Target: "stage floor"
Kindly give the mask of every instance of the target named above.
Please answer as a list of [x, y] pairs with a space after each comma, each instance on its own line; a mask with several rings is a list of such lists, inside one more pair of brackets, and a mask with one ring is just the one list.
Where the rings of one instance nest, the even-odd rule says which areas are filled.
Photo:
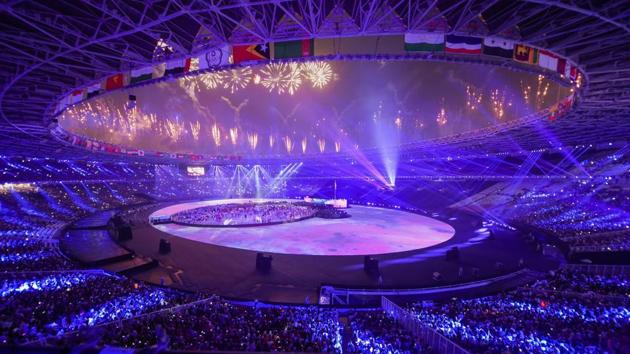
[[[312, 218], [296, 222], [273, 225], [249, 227], [203, 227], [168, 224], [153, 225], [157, 230], [182, 238], [213, 245], [259, 252], [298, 255], [337, 256], [377, 255], [402, 252], [427, 248], [448, 241], [455, 233], [454, 227], [438, 220], [408, 212], [398, 210], [354, 205], [346, 211], [352, 216], [344, 219], [330, 219]], [[156, 217], [170, 215], [183, 210], [197, 208], [202, 206], [252, 201], [249, 199], [228, 199], [177, 204], [155, 211], [150, 217]]]

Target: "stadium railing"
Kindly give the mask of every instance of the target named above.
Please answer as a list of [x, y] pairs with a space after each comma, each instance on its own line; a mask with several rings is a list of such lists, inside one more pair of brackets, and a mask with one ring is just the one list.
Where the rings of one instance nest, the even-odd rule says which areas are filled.
[[399, 321], [399, 323], [425, 344], [429, 346], [438, 353], [443, 354], [469, 354], [470, 352], [460, 346], [423, 323], [415, 316], [407, 310], [402, 308], [390, 300], [383, 296], [381, 299], [381, 306], [384, 311]]

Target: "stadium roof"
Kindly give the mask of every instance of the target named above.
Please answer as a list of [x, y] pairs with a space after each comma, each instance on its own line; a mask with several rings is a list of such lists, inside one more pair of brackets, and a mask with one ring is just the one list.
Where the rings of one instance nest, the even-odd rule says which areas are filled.
[[[630, 128], [627, 117], [630, 112], [630, 16], [626, 0], [593, 1], [511, 0], [341, 0], [197, 1], [193, 0], [131, 1], [88, 0], [84, 1], [15, 1], [0, 2], [0, 148], [5, 155], [63, 154], [77, 151], [53, 142], [46, 127], [56, 100], [71, 89], [118, 71], [145, 65], [156, 59], [156, 44], [161, 39], [168, 43], [173, 57], [189, 55], [221, 43], [249, 43], [304, 38], [388, 34], [434, 29], [452, 33], [504, 36], [554, 51], [576, 62], [587, 75], [586, 85], [577, 109], [570, 117], [576, 122], [561, 124], [574, 136], [576, 127], [597, 139], [597, 131], [606, 132], [606, 139], [625, 138]], [[558, 139], [562, 140], [563, 129], [555, 129]]]

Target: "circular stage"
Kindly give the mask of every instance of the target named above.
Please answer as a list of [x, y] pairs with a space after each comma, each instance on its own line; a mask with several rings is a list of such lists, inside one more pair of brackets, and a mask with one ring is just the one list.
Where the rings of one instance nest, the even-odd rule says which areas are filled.
[[[259, 252], [298, 255], [339, 256], [375, 255], [403, 252], [426, 248], [448, 241], [455, 233], [454, 227], [438, 220], [412, 213], [393, 209], [361, 206], [353, 206], [346, 210], [352, 217], [341, 219], [323, 219], [316, 217], [290, 223], [249, 227], [217, 227], [189, 226], [170, 223], [153, 225], [157, 230], [179, 237], [213, 245]], [[206, 206], [226, 204], [277, 201], [296, 202], [289, 199], [225, 199], [177, 204], [158, 210], [151, 214], [149, 218], [162, 218], [182, 211]]]

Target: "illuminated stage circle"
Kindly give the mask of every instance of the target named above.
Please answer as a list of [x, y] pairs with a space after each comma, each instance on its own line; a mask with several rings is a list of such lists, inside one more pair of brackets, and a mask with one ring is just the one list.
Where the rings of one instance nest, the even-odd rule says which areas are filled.
[[[455, 230], [450, 225], [435, 219], [399, 210], [360, 206], [352, 206], [348, 211], [351, 217], [343, 219], [330, 219], [312, 218], [292, 223], [252, 227], [232, 228], [213, 228], [172, 224], [164, 224], [152, 225], [156, 229], [178, 237], [213, 245], [259, 252], [300, 255], [343, 256], [372, 255], [394, 253], [427, 248], [447, 241], [453, 237]], [[159, 210], [151, 214], [150, 218], [164, 217], [185, 210], [210, 205], [247, 202], [251, 199], [228, 199], [177, 204]]]

